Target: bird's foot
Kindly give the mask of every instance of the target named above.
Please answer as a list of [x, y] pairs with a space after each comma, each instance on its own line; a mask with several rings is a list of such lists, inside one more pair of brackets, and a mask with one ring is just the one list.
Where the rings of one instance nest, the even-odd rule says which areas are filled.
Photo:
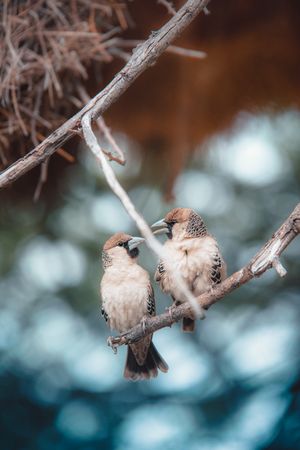
[[116, 339], [111, 336], [109, 336], [107, 340], [107, 345], [112, 348], [114, 354], [117, 354], [117, 350], [118, 346], [116, 345], [114, 341], [116, 341], [114, 340]]
[[167, 311], [169, 315], [171, 320], [173, 320], [173, 313], [177, 306], [174, 302], [171, 306], [166, 308], [166, 312]]

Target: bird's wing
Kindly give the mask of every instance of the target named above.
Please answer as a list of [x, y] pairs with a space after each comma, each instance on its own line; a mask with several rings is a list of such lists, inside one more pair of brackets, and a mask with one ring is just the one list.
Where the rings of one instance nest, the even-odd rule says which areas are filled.
[[107, 323], [109, 319], [109, 317], [103, 306], [103, 304], [101, 308], [101, 313], [104, 318]]
[[[132, 350], [135, 358], [138, 364], [139, 365], [143, 365], [145, 362], [152, 339], [152, 335], [150, 335], [145, 337], [145, 338], [134, 344], [129, 344]], [[147, 288], [148, 293], [147, 302], [147, 314], [150, 316], [154, 316], [156, 312], [155, 307], [155, 298], [153, 288], [150, 281]]]
[[148, 292], [147, 307], [147, 311], [150, 316], [154, 316], [156, 314], [155, 301], [154, 293], [152, 285], [149, 282], [148, 288]]
[[164, 265], [162, 261], [160, 261], [157, 267], [154, 278], [156, 282], [157, 281], [160, 281], [162, 277], [165, 272], [165, 270]]
[[216, 253], [212, 261], [212, 265], [211, 269], [210, 276], [212, 283], [213, 287], [214, 286], [220, 283], [226, 276], [226, 267], [224, 262], [220, 254]]

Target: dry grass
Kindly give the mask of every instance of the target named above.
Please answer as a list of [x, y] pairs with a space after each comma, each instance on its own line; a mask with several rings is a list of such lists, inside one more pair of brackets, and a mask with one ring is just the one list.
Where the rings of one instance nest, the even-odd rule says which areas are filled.
[[101, 73], [101, 63], [110, 62], [118, 51], [115, 39], [110, 39], [127, 27], [128, 21], [126, 6], [124, 2], [116, 0], [4, 0], [0, 8], [0, 169], [2, 169], [18, 156], [39, 143], [43, 137], [62, 123], [83, 104], [78, 91], [79, 87], [85, 84], [92, 64], [97, 64], [97, 71]]

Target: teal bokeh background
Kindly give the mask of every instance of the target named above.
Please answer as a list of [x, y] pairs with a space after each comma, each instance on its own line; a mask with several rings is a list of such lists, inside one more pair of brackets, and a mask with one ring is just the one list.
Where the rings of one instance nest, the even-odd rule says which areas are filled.
[[[169, 373], [150, 382], [130, 383], [122, 379], [125, 349], [121, 347], [116, 357], [105, 343], [109, 332], [100, 314], [99, 285], [101, 274], [100, 256], [103, 243], [112, 233], [123, 230], [135, 236], [138, 232], [117, 198], [108, 189], [100, 169], [86, 149], [82, 149], [78, 163], [70, 167], [58, 185], [55, 201], [47, 199], [47, 184], [37, 205], [28, 194], [12, 202], [7, 194], [1, 199], [0, 247], [0, 348], [1, 448], [6, 449], [72, 449], [159, 450], [163, 449], [220, 450], [291, 449], [300, 448], [300, 327], [300, 256], [300, 241], [294, 240], [285, 252], [282, 261], [289, 274], [282, 280], [273, 270], [244, 286], [210, 309], [205, 320], [198, 324], [195, 335], [183, 335], [178, 325], [156, 332], [154, 341], [170, 367]], [[116, 135], [128, 156], [128, 164], [124, 169], [114, 165], [119, 178], [137, 207], [150, 224], [162, 217], [172, 206], [189, 206], [199, 212], [219, 242], [230, 273], [247, 263], [290, 213], [299, 201], [300, 185], [300, 113], [290, 110], [276, 115], [269, 113], [253, 115], [241, 113], [230, 130], [213, 138], [197, 151], [176, 183], [174, 204], [165, 204], [161, 191], [162, 179], [144, 185], [145, 164], [135, 143], [123, 135]], [[153, 275], [157, 259], [144, 247], [139, 261]], [[155, 287], [157, 310], [161, 313], [171, 301]]]

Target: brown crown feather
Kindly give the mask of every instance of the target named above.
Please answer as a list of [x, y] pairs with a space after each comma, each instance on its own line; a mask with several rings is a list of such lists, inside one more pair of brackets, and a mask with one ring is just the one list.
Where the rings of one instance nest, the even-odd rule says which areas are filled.
[[105, 243], [103, 249], [105, 251], [117, 246], [120, 243], [124, 243], [132, 239], [132, 236], [127, 234], [123, 232], [119, 232], [110, 237]]
[[189, 219], [192, 213], [196, 214], [192, 209], [188, 208], [174, 208], [165, 216], [164, 220], [167, 222], [172, 222], [174, 221], [179, 222], [183, 222]]

